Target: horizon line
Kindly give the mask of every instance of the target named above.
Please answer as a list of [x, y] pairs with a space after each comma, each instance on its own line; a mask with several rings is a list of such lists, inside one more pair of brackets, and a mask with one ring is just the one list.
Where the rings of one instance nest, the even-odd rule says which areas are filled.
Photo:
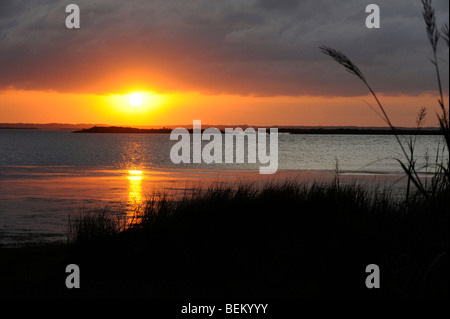
[[[21, 127], [26, 126], [64, 126], [69, 127], [71, 126], [79, 128], [81, 126], [87, 126], [90, 128], [95, 126], [108, 127], [140, 128], [147, 127], [157, 128], [188, 127], [193, 126], [193, 124], [188, 124], [144, 125], [111, 124], [99, 123], [60, 123], [56, 122], [42, 123], [35, 123], [17, 122], [15, 123], [0, 123], [0, 128], [13, 128], [13, 126], [17, 126]], [[215, 127], [252, 127], [281, 128], [360, 128], [365, 129], [369, 128], [374, 129], [390, 129], [390, 126], [369, 126], [347, 125], [288, 125], [290, 124], [282, 125], [276, 125], [278, 124], [270, 125], [246, 124], [202, 124], [202, 126]], [[396, 126], [397, 129], [418, 129], [417, 127], [411, 126]], [[422, 127], [419, 129], [439, 129], [439, 126], [427, 126], [426, 127]]]

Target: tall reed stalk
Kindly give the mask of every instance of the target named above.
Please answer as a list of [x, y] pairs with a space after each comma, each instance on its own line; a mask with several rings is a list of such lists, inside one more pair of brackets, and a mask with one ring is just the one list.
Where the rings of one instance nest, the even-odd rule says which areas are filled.
[[[431, 190], [421, 181], [416, 165], [416, 161], [414, 152], [416, 137], [410, 139], [406, 146], [401, 140], [397, 133], [397, 129], [393, 124], [377, 95], [370, 85], [361, 71], [346, 55], [332, 48], [325, 46], [319, 47], [323, 53], [331, 57], [348, 71], [358, 77], [365, 85], [375, 100], [380, 112], [373, 108], [385, 123], [391, 128], [405, 158], [405, 160], [396, 159], [399, 163], [406, 174], [408, 179], [407, 183], [406, 200], [408, 202], [410, 195], [410, 186], [411, 182], [415, 185], [420, 194], [427, 199], [433, 198], [438, 190], [448, 190], [450, 178], [449, 171], [449, 163], [442, 158], [441, 162], [436, 165], [432, 184], [439, 187], [432, 187]], [[422, 0], [423, 8], [423, 16], [425, 21], [427, 34], [432, 47], [433, 57], [430, 59], [435, 68], [439, 94], [438, 102], [440, 107], [440, 114], [437, 114], [441, 132], [444, 137], [447, 153], [450, 148], [449, 121], [449, 114], [448, 110], [445, 106], [442, 85], [437, 56], [437, 47], [441, 34], [436, 25], [436, 16], [430, 0]], [[426, 109], [422, 107], [417, 116], [417, 129], [421, 127], [426, 116]], [[446, 24], [442, 29], [442, 35], [448, 46], [449, 40], [449, 34], [448, 27]], [[442, 155], [446, 155], [444, 149]]]

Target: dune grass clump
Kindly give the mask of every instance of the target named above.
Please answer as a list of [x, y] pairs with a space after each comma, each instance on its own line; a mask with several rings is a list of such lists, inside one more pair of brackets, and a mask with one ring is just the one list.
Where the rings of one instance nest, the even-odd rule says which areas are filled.
[[[84, 232], [81, 242], [75, 237], [74, 244], [92, 239], [94, 245], [82, 245], [78, 253], [91, 250], [85, 268], [100, 263], [99, 269], [117, 269], [119, 274], [129, 267], [131, 273], [135, 273], [141, 286], [143, 281], [154, 289], [140, 297], [287, 297], [376, 296], [405, 297], [448, 294], [448, 273], [447, 268], [449, 195], [431, 203], [420, 196], [412, 197], [407, 208], [386, 189], [373, 190], [358, 184], [341, 185], [313, 183], [282, 182], [267, 184], [244, 184], [233, 186], [217, 186], [198, 189], [176, 201], [168, 201], [166, 196], [156, 196], [140, 207], [136, 217], [140, 222], [131, 224], [111, 236], [99, 246], [96, 237], [105, 238], [99, 229], [109, 229], [109, 219], [90, 219], [89, 222], [106, 222], [107, 226], [84, 228], [96, 232], [88, 237]], [[365, 283], [365, 266], [376, 263], [383, 271], [382, 290], [367, 290]], [[105, 246], [110, 253], [107, 258], [101, 251]]]
[[124, 219], [110, 210], [106, 207], [99, 209], [94, 209], [90, 210], [84, 209], [77, 213], [73, 212], [68, 216], [68, 243], [76, 243], [80, 245], [99, 243], [107, 241], [115, 236], [125, 229]]

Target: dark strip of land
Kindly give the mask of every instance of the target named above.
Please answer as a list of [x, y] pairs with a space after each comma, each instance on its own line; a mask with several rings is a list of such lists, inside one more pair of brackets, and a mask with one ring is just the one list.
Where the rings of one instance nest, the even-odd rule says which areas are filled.
[[0, 129], [9, 129], [7, 130], [16, 129], [21, 129], [28, 130], [32, 129], [30, 130], [35, 130], [39, 128], [29, 127], [0, 127]]
[[72, 132], [75, 133], [169, 133], [173, 130], [165, 128], [157, 129], [143, 129], [128, 127], [118, 127], [114, 126], [108, 127], [98, 127], [97, 126], [87, 129], [83, 129]]
[[[437, 129], [396, 129], [395, 131], [391, 129], [375, 129], [353, 128], [338, 128], [334, 129], [320, 128], [309, 129], [293, 128], [278, 128], [278, 133], [295, 134], [318, 134], [351, 135], [391, 135], [395, 134], [400, 135], [438, 135], [443, 134]], [[74, 131], [74, 133], [147, 133], [171, 133], [172, 129], [168, 128], [152, 129], [143, 129], [128, 127], [119, 127], [115, 126], [105, 127], [100, 127], [96, 126], [91, 128]], [[187, 130], [192, 133], [192, 128]], [[220, 131], [224, 133], [224, 130]]]

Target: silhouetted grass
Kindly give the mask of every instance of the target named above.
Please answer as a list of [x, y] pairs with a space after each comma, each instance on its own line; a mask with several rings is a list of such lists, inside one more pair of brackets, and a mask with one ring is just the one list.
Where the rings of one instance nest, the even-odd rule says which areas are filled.
[[79, 245], [98, 243], [107, 241], [122, 231], [127, 227], [124, 217], [113, 213], [106, 207], [103, 208], [90, 210], [84, 209], [77, 213], [73, 212], [68, 216], [69, 220], [68, 227], [68, 242], [75, 242]]
[[[199, 189], [175, 202], [168, 201], [165, 196], [155, 196], [140, 207], [136, 222], [111, 236], [107, 230], [109, 241], [96, 240], [97, 235], [104, 240], [104, 229], [120, 229], [110, 226], [111, 219], [89, 217], [89, 223], [107, 224], [85, 228], [95, 233], [89, 235], [83, 234], [80, 246], [75, 235], [73, 248], [75, 260], [98, 276], [105, 273], [115, 278], [125, 273], [138, 279], [127, 281], [128, 288], [134, 287], [141, 297], [265, 297], [269, 298], [306, 297], [391, 297], [448, 296], [448, 230], [449, 198], [448, 193], [434, 202], [425, 201], [421, 196], [412, 197], [408, 207], [398, 202], [390, 191], [380, 188], [376, 190], [354, 184], [349, 185], [284, 182], [268, 184], [242, 184], [235, 187], [214, 187]], [[365, 266], [376, 263], [381, 269], [381, 289], [367, 289], [365, 285]], [[86, 237], [93, 241], [91, 245], [86, 245]]]

